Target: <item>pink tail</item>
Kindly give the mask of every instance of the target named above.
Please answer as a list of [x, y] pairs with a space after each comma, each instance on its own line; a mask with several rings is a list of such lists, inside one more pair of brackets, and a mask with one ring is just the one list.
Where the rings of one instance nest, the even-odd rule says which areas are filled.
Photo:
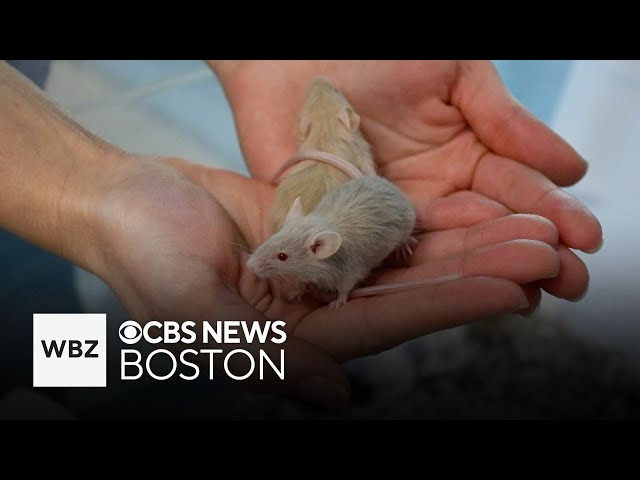
[[431, 279], [400, 283], [374, 286], [355, 289], [350, 294], [349, 299], [392, 293], [408, 290], [419, 287], [435, 285], [462, 278], [462, 275], [456, 274], [452, 274], [450, 275], [444, 276]]
[[365, 175], [358, 169], [358, 168], [341, 158], [329, 153], [318, 151], [303, 151], [305, 152], [300, 152], [289, 158], [278, 170], [271, 179], [271, 183], [275, 183], [282, 174], [288, 169], [302, 161], [309, 160], [318, 161], [333, 166], [352, 178], [359, 178]]

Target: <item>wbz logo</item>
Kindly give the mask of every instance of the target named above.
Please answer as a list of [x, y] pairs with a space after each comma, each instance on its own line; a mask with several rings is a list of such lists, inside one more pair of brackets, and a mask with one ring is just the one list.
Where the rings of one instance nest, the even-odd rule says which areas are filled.
[[106, 314], [34, 314], [33, 321], [33, 387], [106, 387]]
[[[77, 358], [83, 356], [87, 358], [99, 358], [98, 353], [92, 353], [95, 348], [98, 344], [98, 340], [88, 340], [84, 341], [84, 344], [91, 346], [87, 351], [83, 353], [82, 346], [83, 342], [79, 340], [68, 340], [68, 356], [71, 358]], [[45, 340], [41, 340], [45, 355], [48, 359], [55, 351], [55, 356], [59, 358], [63, 356], [67, 342], [67, 340], [63, 340], [60, 344], [55, 340], [52, 341], [48, 347]]]

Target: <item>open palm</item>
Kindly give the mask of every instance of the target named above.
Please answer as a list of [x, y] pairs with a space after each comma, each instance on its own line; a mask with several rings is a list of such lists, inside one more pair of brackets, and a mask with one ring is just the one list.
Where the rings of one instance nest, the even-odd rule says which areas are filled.
[[[545, 242], [557, 248], [559, 266], [552, 278], [524, 286], [533, 309], [540, 297], [540, 287], [559, 297], [577, 300], [587, 289], [588, 273], [583, 263], [569, 248], [593, 252], [601, 245], [602, 235], [598, 221], [579, 201], [557, 187], [575, 183], [585, 174], [587, 165], [570, 146], [530, 114], [509, 95], [490, 62], [440, 61], [303, 61], [265, 62], [255, 61], [221, 66], [215, 65], [233, 108], [243, 151], [252, 172], [257, 178], [268, 179], [297, 148], [293, 132], [308, 81], [317, 74], [326, 75], [341, 89], [361, 116], [362, 131], [371, 144], [381, 173], [399, 185], [411, 198], [416, 208], [419, 226], [425, 231], [413, 261], [414, 269], [388, 274], [387, 280], [424, 278], [451, 268], [450, 263], [473, 257], [478, 248], [492, 245], [497, 259], [508, 249], [510, 264], [499, 262], [484, 266], [484, 274], [511, 278], [525, 285], [524, 275], [537, 259], [529, 251], [543, 246], [530, 240]], [[478, 274], [460, 267], [465, 274]]]

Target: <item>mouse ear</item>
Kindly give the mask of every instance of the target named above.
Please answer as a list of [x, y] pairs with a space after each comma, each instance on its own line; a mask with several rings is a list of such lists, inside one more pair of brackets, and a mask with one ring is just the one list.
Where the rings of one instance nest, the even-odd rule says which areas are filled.
[[300, 120], [296, 133], [296, 138], [299, 142], [303, 142], [307, 138], [309, 134], [311, 123], [309, 117], [305, 115], [303, 115]]
[[360, 122], [360, 117], [353, 109], [349, 107], [344, 107], [340, 112], [338, 116], [339, 120], [349, 129], [352, 131], [356, 131], [358, 129]]
[[304, 215], [301, 202], [301, 197], [298, 196], [294, 201], [292, 206], [289, 210], [285, 219], [284, 223], [287, 223], [293, 220], [300, 218]]
[[335, 254], [340, 247], [342, 241], [341, 237], [337, 232], [329, 231], [325, 231], [312, 235], [307, 243], [307, 247], [312, 251], [316, 258], [323, 259], [327, 258]]

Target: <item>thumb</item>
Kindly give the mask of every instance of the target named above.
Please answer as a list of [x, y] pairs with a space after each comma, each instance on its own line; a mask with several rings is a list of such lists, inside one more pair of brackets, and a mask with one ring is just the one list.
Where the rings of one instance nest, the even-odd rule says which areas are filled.
[[539, 171], [559, 186], [568, 186], [578, 181], [586, 173], [587, 163], [568, 143], [524, 108], [510, 93], [500, 78], [495, 66], [490, 61], [465, 61], [460, 63], [459, 77], [452, 92], [452, 101], [462, 112], [465, 118], [482, 142], [494, 152], [527, 165]]

